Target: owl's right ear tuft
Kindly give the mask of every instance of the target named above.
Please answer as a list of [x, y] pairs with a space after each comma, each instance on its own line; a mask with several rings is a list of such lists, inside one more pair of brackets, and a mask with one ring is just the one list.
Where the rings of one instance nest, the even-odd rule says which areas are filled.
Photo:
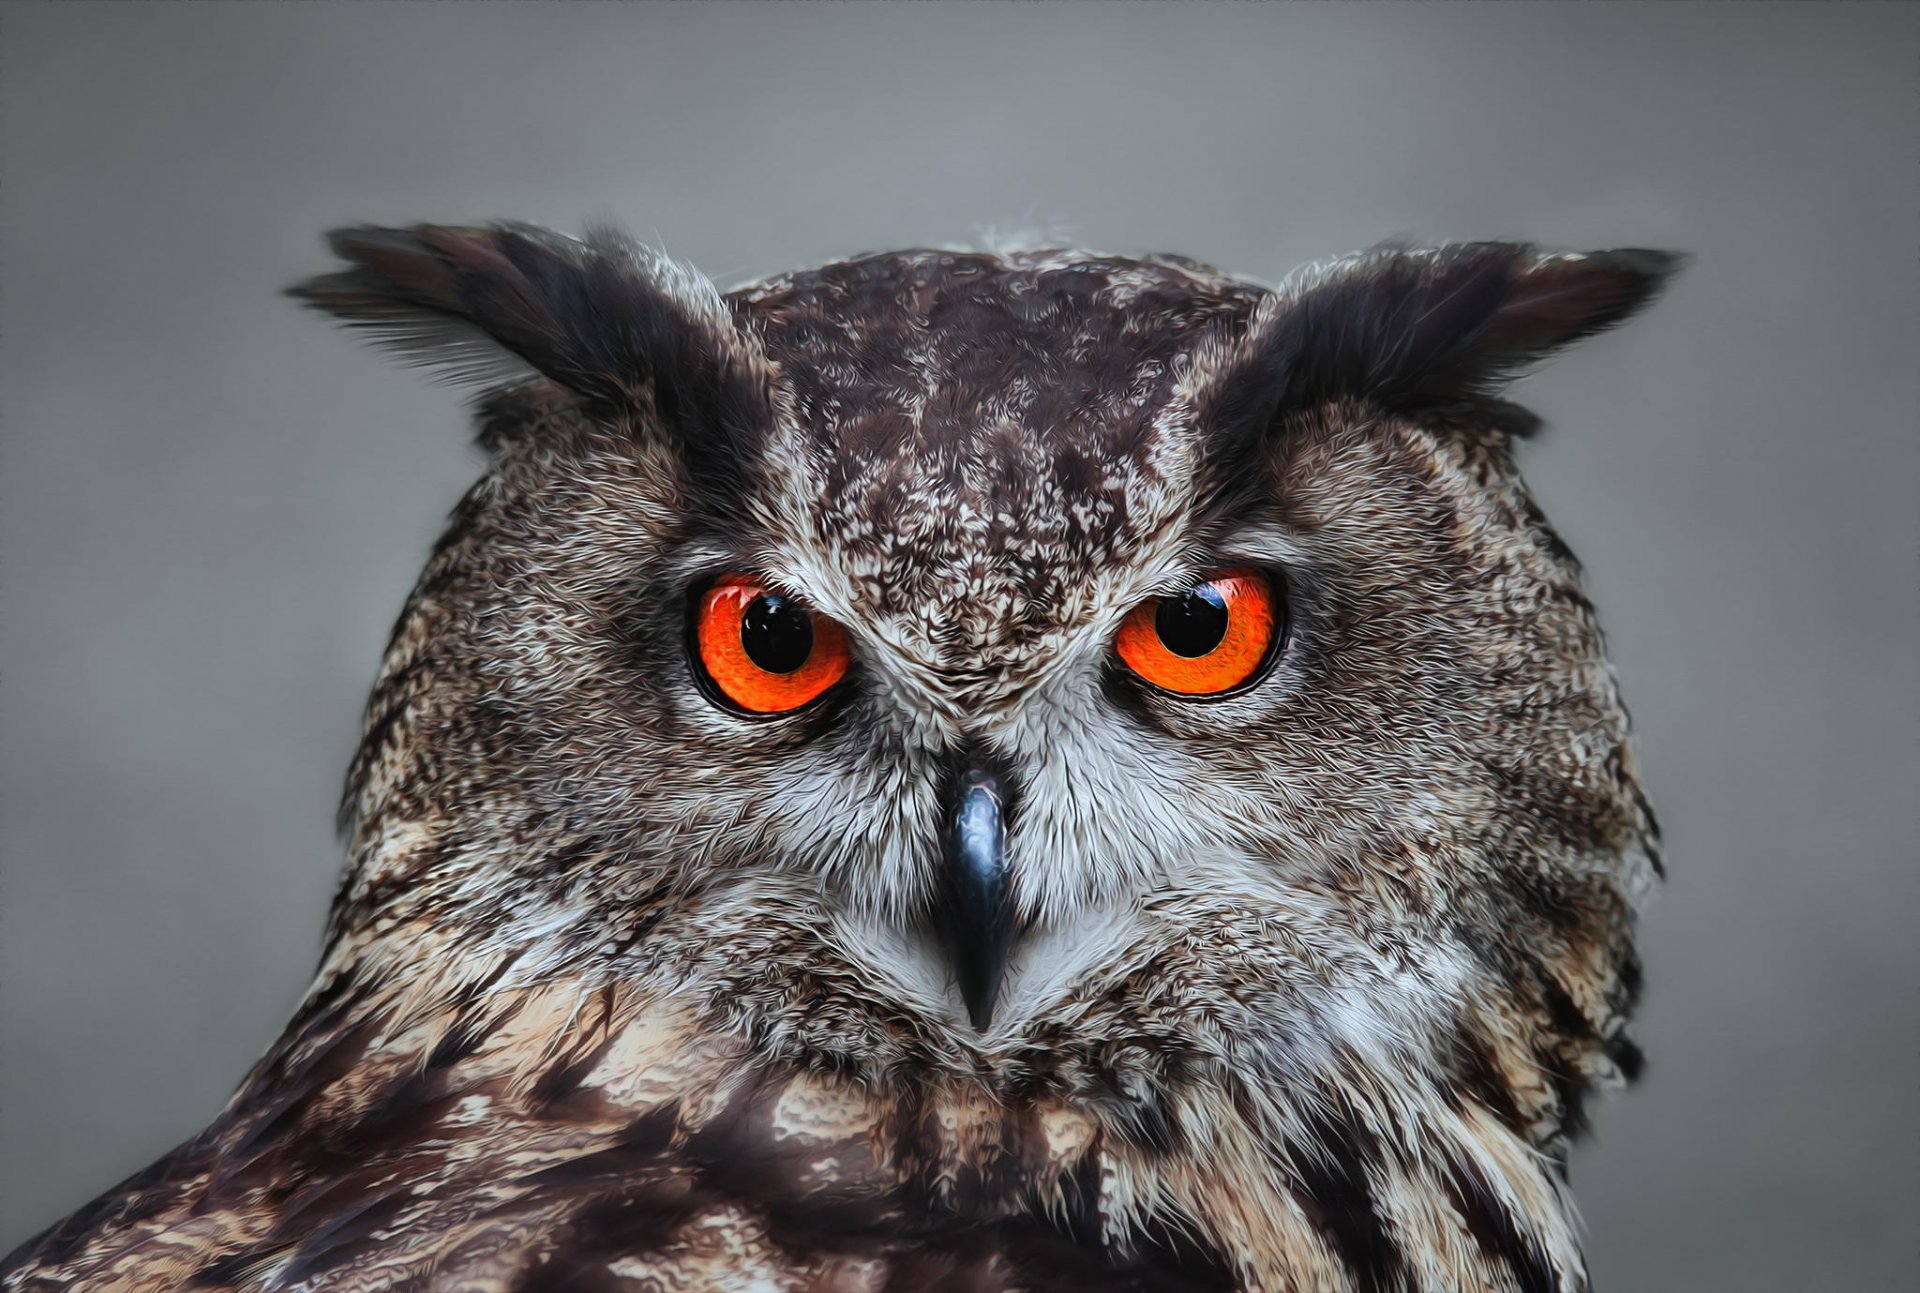
[[411, 363], [437, 368], [447, 380], [495, 386], [541, 374], [594, 405], [617, 412], [648, 398], [659, 417], [709, 441], [727, 423], [753, 417], [761, 400], [749, 350], [713, 284], [695, 272], [634, 244], [612, 230], [596, 230], [580, 242], [532, 226], [500, 224], [487, 227], [348, 227], [329, 234], [330, 247], [350, 268], [297, 284], [287, 294], [368, 333]]

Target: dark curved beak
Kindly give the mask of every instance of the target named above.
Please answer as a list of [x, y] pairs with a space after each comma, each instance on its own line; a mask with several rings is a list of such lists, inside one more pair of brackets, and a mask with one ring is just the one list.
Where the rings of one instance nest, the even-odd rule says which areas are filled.
[[985, 1030], [992, 1018], [1015, 933], [1008, 889], [1006, 834], [1007, 796], [1000, 776], [970, 763], [955, 777], [946, 796], [941, 885], [936, 902], [936, 922], [971, 1021], [976, 1028]]

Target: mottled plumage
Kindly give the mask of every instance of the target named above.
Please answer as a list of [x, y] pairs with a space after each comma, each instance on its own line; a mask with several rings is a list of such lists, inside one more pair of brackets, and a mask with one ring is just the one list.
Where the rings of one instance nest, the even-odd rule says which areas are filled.
[[[923, 251], [865, 257], [722, 294], [691, 272], [601, 232], [583, 243], [504, 226], [343, 231], [333, 245], [351, 267], [296, 291], [415, 357], [491, 383], [480, 418], [491, 467], [457, 510], [394, 632], [342, 807], [352, 849], [318, 980], [297, 1017], [208, 1131], [10, 1257], [5, 1290], [1235, 1290], [1341, 1293], [1586, 1288], [1560, 1167], [1586, 1091], [1635, 1072], [1633, 914], [1659, 863], [1612, 675], [1573, 559], [1526, 495], [1509, 450], [1532, 421], [1496, 393], [1518, 368], [1628, 315], [1655, 292], [1672, 258], [1640, 251], [1557, 258], [1502, 244], [1369, 253], [1267, 290], [1177, 258]], [[844, 627], [854, 666], [818, 704], [766, 718], [718, 704], [689, 655], [691, 599], [717, 571], [754, 571]], [[1268, 668], [1241, 688], [1200, 700], [1147, 687], [1115, 662], [1114, 631], [1132, 608], [1226, 567], [1272, 571], [1289, 626]], [[965, 986], [947, 877], [955, 775], [973, 768], [999, 795], [1005, 958], [984, 1000]]]

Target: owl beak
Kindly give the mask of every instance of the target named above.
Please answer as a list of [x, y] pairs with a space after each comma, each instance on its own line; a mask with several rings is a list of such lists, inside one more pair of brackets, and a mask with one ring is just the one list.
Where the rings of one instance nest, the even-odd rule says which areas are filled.
[[976, 1029], [984, 1030], [991, 1021], [1014, 937], [1012, 913], [1007, 891], [1006, 796], [998, 775], [970, 766], [957, 776], [949, 793], [943, 841], [943, 874], [935, 916], [968, 1014]]

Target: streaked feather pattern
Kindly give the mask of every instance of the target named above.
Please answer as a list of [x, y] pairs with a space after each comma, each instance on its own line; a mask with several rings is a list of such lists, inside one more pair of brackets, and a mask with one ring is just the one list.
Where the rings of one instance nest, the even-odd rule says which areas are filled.
[[[489, 383], [480, 433], [492, 461], [436, 548], [389, 645], [342, 806], [351, 852], [319, 977], [298, 1015], [209, 1130], [9, 1257], [0, 1289], [51, 1290], [655, 1290], [1573, 1293], [1587, 1286], [1560, 1170], [1587, 1091], [1635, 1074], [1633, 917], [1660, 864], [1618, 697], [1576, 566], [1513, 471], [1509, 439], [1532, 423], [1497, 397], [1517, 368], [1624, 318], [1651, 296], [1674, 262], [1650, 251], [1555, 257], [1505, 243], [1369, 253], [1272, 292], [1176, 258], [1125, 260], [1070, 251], [910, 252], [855, 259], [721, 295], [696, 275], [603, 231], [582, 242], [510, 226], [342, 231], [333, 246], [350, 267], [296, 291], [416, 360]], [[756, 569], [845, 625], [860, 664], [829, 704], [758, 726], [709, 703], [688, 672], [685, 614], [703, 572]], [[1285, 567], [1293, 628], [1269, 676], [1203, 705], [1128, 686], [1106, 645], [1128, 609], [1224, 563]], [[999, 1013], [976, 1027], [955, 995], [928, 920], [942, 769], [984, 749], [1006, 773], [1018, 942]]]

